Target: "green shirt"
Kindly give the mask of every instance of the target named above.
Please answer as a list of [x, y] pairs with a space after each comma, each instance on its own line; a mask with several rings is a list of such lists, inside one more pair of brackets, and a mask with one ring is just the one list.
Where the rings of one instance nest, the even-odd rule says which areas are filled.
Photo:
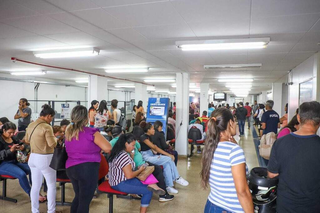
[[[145, 163], [145, 162], [142, 157], [141, 153], [139, 151], [141, 148], [141, 146], [139, 142], [137, 140], [135, 144], [134, 155], [134, 159], [133, 159], [135, 163], [136, 167], [138, 167]], [[118, 141], [119, 137], [117, 137], [113, 138], [110, 142], [111, 146], [113, 147], [117, 141]]]

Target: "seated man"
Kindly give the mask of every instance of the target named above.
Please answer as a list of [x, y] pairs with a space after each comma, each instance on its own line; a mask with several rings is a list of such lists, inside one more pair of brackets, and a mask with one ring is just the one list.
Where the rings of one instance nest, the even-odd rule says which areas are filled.
[[[199, 129], [201, 133], [202, 137], [199, 141], [202, 140], [206, 139], [205, 138], [205, 134], [203, 130], [204, 129], [202, 124], [201, 123], [200, 117], [199, 119], [198, 117], [195, 121], [195, 123], [189, 125], [188, 129], [188, 133], [192, 127], [195, 127]], [[199, 144], [197, 147], [197, 153], [200, 154], [201, 154], [201, 148]]]
[[[148, 162], [149, 165], [155, 167], [153, 174], [156, 178], [159, 181], [157, 185], [167, 193], [164, 195], [159, 195], [159, 202], [163, 202], [170, 201], [174, 198], [174, 196], [169, 194], [166, 189], [166, 185], [164, 180], [163, 171], [160, 166], [158, 166]], [[134, 151], [131, 155], [135, 163], [136, 167], [137, 168], [142, 165], [146, 163], [143, 159], [141, 154], [139, 150], [141, 149], [140, 143], [137, 141], [136, 140]], [[123, 134], [123, 132], [121, 126], [115, 125], [112, 130], [112, 134], [114, 138], [110, 141], [111, 146], [113, 147], [118, 140], [121, 134]]]
[[300, 124], [300, 128], [298, 130], [276, 140], [276, 141], [273, 145], [268, 166], [268, 175], [270, 178], [279, 177], [279, 181], [277, 195], [277, 212], [320, 212], [320, 157], [319, 153], [320, 147], [320, 139], [317, 134], [320, 124], [320, 103], [315, 101], [310, 102], [305, 102], [300, 105], [299, 112], [297, 118]]

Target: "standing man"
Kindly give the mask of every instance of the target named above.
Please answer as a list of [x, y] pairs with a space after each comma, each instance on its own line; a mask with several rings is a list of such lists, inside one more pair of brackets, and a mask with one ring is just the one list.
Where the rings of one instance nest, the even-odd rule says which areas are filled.
[[266, 109], [267, 111], [263, 113], [261, 120], [261, 127], [263, 130], [263, 134], [267, 134], [271, 132], [274, 132], [276, 135], [279, 127], [280, 127], [280, 123], [279, 114], [272, 109], [274, 105], [274, 103], [272, 100], [268, 100], [266, 103]]
[[239, 102], [239, 106], [236, 110], [236, 115], [238, 122], [240, 134], [240, 136], [243, 136], [244, 134], [244, 128], [246, 117], [248, 113], [247, 114], [247, 109], [243, 107], [243, 102]]
[[[253, 116], [257, 111], [259, 106], [257, 103], [257, 99], [256, 101], [255, 99], [254, 104], [252, 108], [253, 114], [252, 112]], [[254, 121], [254, 125], [258, 125], [257, 118], [255, 117], [253, 117]]]
[[314, 101], [312, 102], [306, 102], [300, 105], [299, 112], [297, 116], [298, 122], [301, 124], [299, 130], [277, 140], [273, 145], [268, 166], [268, 175], [270, 178], [279, 177], [279, 181], [277, 195], [277, 212], [308, 212], [313, 213], [320, 212], [320, 157], [319, 153], [320, 147], [320, 138], [316, 134], [320, 124], [320, 106], [319, 102]]
[[208, 115], [209, 119], [211, 116], [211, 114], [215, 109], [213, 104], [209, 104], [208, 111]]
[[246, 119], [248, 122], [248, 129], [250, 129], [250, 122], [252, 109], [249, 105], [249, 102], [246, 102], [246, 106], [243, 107], [246, 108], [247, 112]]
[[18, 122], [18, 130], [21, 131], [25, 131], [28, 125], [30, 124], [31, 120], [31, 116], [32, 112], [31, 108], [28, 107], [30, 104], [26, 98], [21, 98], [19, 102], [19, 107], [17, 112], [14, 117], [14, 119], [19, 119]]

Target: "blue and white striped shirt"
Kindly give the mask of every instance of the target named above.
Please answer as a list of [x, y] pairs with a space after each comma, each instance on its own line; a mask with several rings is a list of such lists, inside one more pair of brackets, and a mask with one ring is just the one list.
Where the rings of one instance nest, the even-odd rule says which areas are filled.
[[209, 181], [211, 191], [208, 198], [212, 203], [226, 210], [233, 212], [244, 212], [242, 208], [238, 199], [234, 182], [231, 170], [231, 167], [240, 164], [245, 163], [245, 158], [244, 153], [241, 147], [235, 143], [229, 142], [219, 142], [216, 151], [215, 149], [214, 157], [211, 164], [210, 174]]

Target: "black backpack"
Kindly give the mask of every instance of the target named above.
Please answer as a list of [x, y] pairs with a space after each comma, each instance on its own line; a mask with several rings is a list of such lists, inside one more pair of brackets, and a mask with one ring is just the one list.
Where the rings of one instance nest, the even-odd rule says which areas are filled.
[[121, 113], [121, 114], [118, 124], [119, 125], [123, 128], [121, 129], [125, 131], [126, 129], [126, 120], [125, 115]]

